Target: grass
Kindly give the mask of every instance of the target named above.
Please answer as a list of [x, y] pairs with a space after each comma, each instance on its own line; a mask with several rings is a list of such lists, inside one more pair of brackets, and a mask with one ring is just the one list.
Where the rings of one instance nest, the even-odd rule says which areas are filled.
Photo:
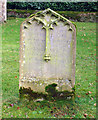
[[76, 88], [76, 94], [75, 101], [62, 99], [46, 100], [38, 102], [32, 101], [34, 100], [30, 101], [28, 99], [24, 98], [24, 99], [20, 101], [19, 98], [19, 41], [20, 25], [23, 20], [24, 22], [24, 19], [20, 18], [16, 18], [18, 19], [8, 20], [6, 24], [5, 22], [2, 26], [2, 68], [3, 66], [2, 73], [2, 84], [3, 96], [2, 101], [3, 99], [2, 113], [2, 117], [5, 118], [96, 118], [96, 23], [94, 23], [76, 22], [77, 27], [77, 31], [76, 60], [76, 84], [75, 82]]

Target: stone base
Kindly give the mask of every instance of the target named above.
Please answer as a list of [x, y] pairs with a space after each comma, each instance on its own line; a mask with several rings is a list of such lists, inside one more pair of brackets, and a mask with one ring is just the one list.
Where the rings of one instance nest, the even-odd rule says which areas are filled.
[[73, 102], [75, 99], [75, 91], [74, 90], [71, 92], [66, 91], [62, 92], [59, 92], [54, 89], [53, 90], [52, 92], [46, 92], [49, 94], [38, 93], [31, 90], [31, 88], [20, 88], [19, 92], [20, 94], [20, 99], [28, 99], [30, 102], [32, 100], [36, 102], [36, 101], [43, 100], [57, 100], [55, 99], [59, 100], [60, 99], [61, 100], [62, 99], [66, 100], [64, 99], [70, 100], [70, 98]]
[[22, 79], [19, 83], [19, 88], [24, 88], [22, 87], [27, 88], [29, 88], [35, 92], [46, 94], [47, 94], [46, 90], [44, 89], [48, 86], [51, 86], [53, 84], [57, 85], [55, 86], [55, 90], [59, 92], [64, 92], [65, 91], [72, 92], [73, 91], [72, 87], [73, 89], [71, 82], [71, 80], [65, 79], [67, 80], [60, 79], [62, 80], [52, 79], [47, 79], [49, 80], [42, 79], [44, 80], [40, 79], [33, 78], [28, 80], [26, 79]]

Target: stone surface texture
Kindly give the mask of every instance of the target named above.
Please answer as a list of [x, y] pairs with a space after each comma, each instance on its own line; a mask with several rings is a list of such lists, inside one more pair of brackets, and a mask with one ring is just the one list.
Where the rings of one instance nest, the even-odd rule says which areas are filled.
[[3, 22], [7, 20], [7, 0], [0, 0], [0, 22]]

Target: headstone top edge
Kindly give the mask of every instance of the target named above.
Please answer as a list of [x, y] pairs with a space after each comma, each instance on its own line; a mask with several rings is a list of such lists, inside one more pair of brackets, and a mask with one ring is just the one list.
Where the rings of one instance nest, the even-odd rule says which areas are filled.
[[54, 15], [60, 18], [60, 19], [64, 19], [62, 20], [67, 21], [73, 28], [73, 24], [75, 29], [76, 28], [76, 24], [73, 22], [69, 20], [63, 16], [58, 13], [54, 11], [49, 8], [46, 9], [42, 11], [40, 11], [34, 14], [31, 14], [27, 19], [22, 22], [22, 24], [28, 21], [29, 20], [31, 20], [35, 17], [39, 15], [43, 15], [47, 13], [48, 12], [50, 12]]

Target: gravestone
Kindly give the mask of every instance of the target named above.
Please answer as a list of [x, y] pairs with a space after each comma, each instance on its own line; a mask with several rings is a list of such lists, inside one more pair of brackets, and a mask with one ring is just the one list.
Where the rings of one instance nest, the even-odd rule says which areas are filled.
[[28, 18], [21, 24], [20, 37], [20, 70], [19, 87], [22, 88], [31, 88], [34, 92], [43, 93], [48, 93], [44, 90], [47, 86], [55, 84], [56, 86], [56, 90], [61, 91], [59, 92], [67, 91], [72, 92], [75, 84], [75, 66], [76, 46], [76, 29], [74, 24], [70, 21], [64, 17], [52, 10], [48, 8], [48, 9], [39, 12], [34, 15], [32, 15]]

